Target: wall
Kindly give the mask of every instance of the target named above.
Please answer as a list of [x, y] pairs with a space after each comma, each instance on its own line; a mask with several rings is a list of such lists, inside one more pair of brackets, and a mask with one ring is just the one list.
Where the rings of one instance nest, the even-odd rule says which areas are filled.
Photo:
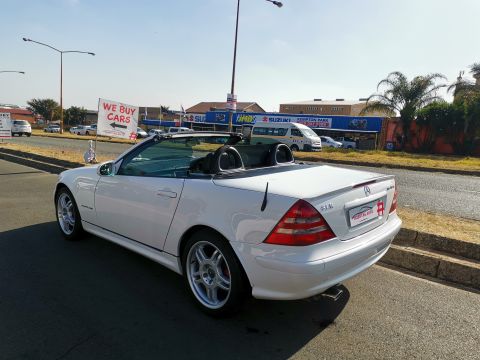
[[[410, 143], [405, 146], [406, 151], [418, 152], [420, 150], [421, 146], [430, 135], [429, 130], [425, 128], [417, 128], [416, 122], [412, 122], [410, 129]], [[403, 131], [399, 117], [387, 120], [386, 125], [385, 145], [383, 147], [385, 148], [387, 142], [393, 142], [395, 149], [400, 149], [401, 145], [397, 138], [403, 136]], [[434, 140], [431, 152], [437, 154], [451, 155], [455, 154], [455, 150], [445, 137], [439, 137]], [[474, 152], [474, 155], [480, 155], [480, 145]], [[458, 140], [462, 140], [461, 136]]]

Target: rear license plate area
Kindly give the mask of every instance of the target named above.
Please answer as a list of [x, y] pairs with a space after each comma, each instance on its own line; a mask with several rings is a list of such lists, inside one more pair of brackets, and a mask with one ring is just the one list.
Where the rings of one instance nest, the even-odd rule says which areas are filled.
[[350, 227], [354, 227], [380, 218], [384, 216], [385, 212], [386, 198], [384, 197], [379, 199], [378, 199], [353, 208], [348, 211], [349, 217]]

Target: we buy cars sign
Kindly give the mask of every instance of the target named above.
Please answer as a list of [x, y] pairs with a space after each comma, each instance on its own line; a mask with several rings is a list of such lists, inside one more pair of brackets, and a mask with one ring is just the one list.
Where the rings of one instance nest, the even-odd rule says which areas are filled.
[[10, 113], [0, 113], [0, 138], [3, 139], [10, 139], [11, 137], [11, 122]]
[[97, 131], [97, 135], [101, 135], [126, 139], [135, 140], [137, 136], [137, 129], [139, 108], [129, 105], [113, 101], [102, 99], [99, 100]]

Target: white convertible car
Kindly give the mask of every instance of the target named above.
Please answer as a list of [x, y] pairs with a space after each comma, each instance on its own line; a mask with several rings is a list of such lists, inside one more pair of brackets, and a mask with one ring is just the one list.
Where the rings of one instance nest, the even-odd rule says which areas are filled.
[[189, 290], [202, 309], [212, 315], [225, 315], [239, 309], [246, 294], [261, 299], [289, 300], [305, 298], [320, 294], [373, 265], [385, 254], [402, 223], [396, 213], [397, 193], [394, 177], [324, 165], [310, 165], [295, 163], [290, 149], [285, 144], [248, 145], [239, 134], [191, 132], [150, 137], [119, 156], [116, 160], [99, 165], [69, 170], [60, 174], [55, 191], [55, 205], [59, 227], [66, 239], [79, 239], [83, 230], [133, 250], [183, 275]]

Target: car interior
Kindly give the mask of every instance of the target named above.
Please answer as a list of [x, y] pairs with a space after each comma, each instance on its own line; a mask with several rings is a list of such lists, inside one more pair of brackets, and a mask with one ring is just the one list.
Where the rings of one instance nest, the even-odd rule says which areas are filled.
[[177, 177], [181, 178], [192, 177], [209, 177], [215, 174], [284, 165], [294, 163], [294, 157], [289, 147], [282, 143], [252, 145], [240, 143], [233, 145], [226, 144], [211, 152], [194, 150], [193, 144], [177, 143], [157, 147], [153, 146], [128, 155], [124, 158], [117, 174], [121, 175], [155, 177]]

